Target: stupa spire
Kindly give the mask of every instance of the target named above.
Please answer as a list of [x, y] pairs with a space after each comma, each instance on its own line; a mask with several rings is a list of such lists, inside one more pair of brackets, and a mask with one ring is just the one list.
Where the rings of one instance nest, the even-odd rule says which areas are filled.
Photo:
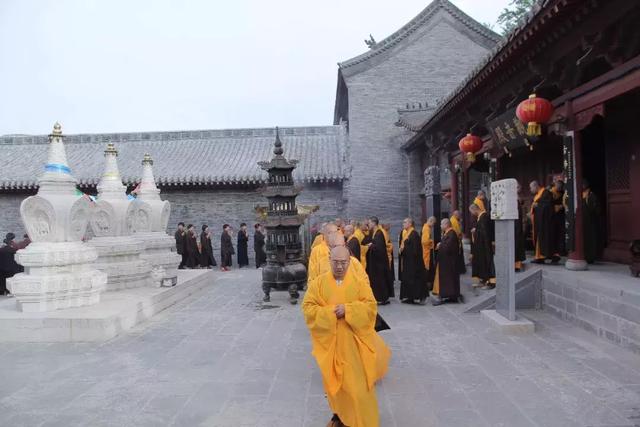
[[45, 191], [67, 192], [75, 190], [76, 179], [72, 176], [67, 160], [65, 148], [63, 142], [64, 137], [62, 133], [62, 127], [57, 121], [53, 127], [52, 131], [48, 136], [49, 142], [47, 160], [44, 173], [38, 180], [39, 187]]
[[117, 161], [118, 152], [113, 143], [108, 143], [104, 152], [105, 160], [105, 168], [101, 179], [97, 187], [99, 197], [104, 198], [107, 194], [109, 197], [126, 198], [126, 187], [123, 185]]
[[138, 195], [141, 200], [160, 200], [159, 195], [160, 191], [157, 187], [155, 181], [153, 173], [153, 161], [151, 157], [148, 153], [145, 153], [142, 162], [142, 168], [143, 166], [141, 181], [139, 187]]

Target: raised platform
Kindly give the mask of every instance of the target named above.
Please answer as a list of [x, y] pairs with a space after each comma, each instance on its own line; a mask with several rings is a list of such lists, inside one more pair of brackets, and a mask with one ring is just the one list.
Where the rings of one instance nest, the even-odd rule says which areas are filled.
[[214, 275], [211, 270], [179, 270], [178, 275], [178, 284], [173, 287], [147, 287], [122, 290], [102, 293], [100, 302], [94, 306], [65, 309], [42, 313], [28, 313], [16, 311], [16, 302], [14, 298], [0, 297], [0, 342], [100, 342], [108, 340], [144, 321], [161, 311], [205, 287], [212, 284]]

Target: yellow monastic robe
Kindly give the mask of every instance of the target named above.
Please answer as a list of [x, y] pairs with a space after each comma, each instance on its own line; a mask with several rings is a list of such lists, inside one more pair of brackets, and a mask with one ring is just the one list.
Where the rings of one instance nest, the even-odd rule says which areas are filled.
[[[431, 237], [431, 228], [426, 222], [423, 226], [422, 231], [421, 241], [423, 252], [423, 259], [426, 270], [430, 270], [431, 252], [434, 247], [434, 243]], [[404, 234], [403, 239], [404, 241]]]
[[324, 237], [322, 234], [318, 234], [314, 239], [313, 244], [312, 242], [311, 249], [312, 249], [319, 245], [320, 243], [324, 243]]
[[[321, 275], [310, 283], [304, 297], [302, 309], [306, 323], [310, 331], [312, 343], [312, 353], [322, 374], [324, 387], [331, 410], [338, 415], [344, 424], [350, 427], [379, 427], [379, 416], [374, 384], [386, 373], [391, 352], [382, 339], [374, 330], [377, 310], [377, 304], [365, 274], [357, 273], [351, 264], [343, 280], [339, 286], [330, 271]], [[345, 304], [345, 317], [337, 320], [334, 310], [337, 304]]]
[[535, 227], [535, 223], [534, 204], [538, 202], [538, 201], [542, 196], [546, 188], [541, 187], [536, 194], [533, 199], [532, 204], [530, 209], [530, 213], [532, 229], [532, 234], [534, 237], [535, 249], [535, 253], [534, 258], [537, 260], [544, 260], [545, 258], [541, 253], [539, 244], [535, 238], [536, 234]]
[[365, 237], [365, 233], [359, 228], [356, 228], [354, 232], [354, 236], [357, 238], [361, 245], [361, 254], [360, 261], [364, 269], [365, 268], [366, 270], [366, 254], [368, 250], [368, 246], [362, 245], [362, 242]]
[[393, 259], [393, 254], [392, 256], [393, 250], [393, 245], [390, 239], [389, 233], [382, 227], [379, 228], [382, 232], [384, 236], [386, 243], [386, 248], [389, 261], [391, 263]]
[[450, 219], [451, 224], [452, 228], [455, 232], [457, 235], [460, 242], [462, 242], [463, 235], [462, 231], [462, 227], [457, 217], [453, 216]]
[[482, 212], [486, 212], [486, 209], [485, 204], [483, 200], [477, 197], [476, 197], [473, 202], [473, 204], [477, 205], [480, 209]]

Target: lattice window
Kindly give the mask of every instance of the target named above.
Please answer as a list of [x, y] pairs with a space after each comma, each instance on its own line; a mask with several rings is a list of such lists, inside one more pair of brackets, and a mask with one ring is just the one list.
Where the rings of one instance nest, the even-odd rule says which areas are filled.
[[608, 144], [607, 147], [606, 157], [607, 171], [607, 190], [626, 190], [630, 188], [630, 154], [627, 144]]

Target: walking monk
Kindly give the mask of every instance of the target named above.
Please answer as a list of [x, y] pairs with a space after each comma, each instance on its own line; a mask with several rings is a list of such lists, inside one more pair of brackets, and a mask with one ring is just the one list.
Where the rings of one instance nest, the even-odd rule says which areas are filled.
[[445, 218], [441, 222], [441, 228], [443, 232], [443, 236], [441, 241], [438, 245], [438, 262], [436, 270], [434, 287], [432, 292], [435, 297], [432, 300], [432, 305], [436, 306], [448, 301], [455, 302], [464, 302], [460, 289], [460, 276], [458, 272], [458, 252], [459, 244], [456, 232], [452, 229], [450, 220]]
[[344, 227], [344, 235], [348, 249], [350, 250], [352, 256], [358, 260], [361, 258], [360, 242], [354, 234], [355, 230], [354, 225], [349, 224]]
[[414, 227], [414, 221], [410, 218], [406, 218], [403, 222], [403, 228], [399, 245], [399, 267], [401, 284], [400, 293], [400, 298], [403, 303], [412, 304], [417, 301], [424, 306], [429, 291], [425, 276], [425, 271], [423, 258], [423, 254], [420, 236]]
[[553, 202], [553, 197], [551, 192], [545, 188], [539, 185], [537, 181], [530, 182], [530, 192], [534, 195], [530, 213], [533, 227], [533, 240], [535, 248], [535, 254], [533, 262], [543, 264], [547, 258], [551, 259], [556, 264], [560, 259], [559, 254], [554, 254], [554, 238], [552, 234]]
[[367, 255], [367, 265], [366, 269], [372, 289], [378, 304], [383, 305], [389, 304], [390, 275], [386, 241], [377, 217], [370, 217], [369, 222], [370, 235], [365, 239], [365, 242], [369, 241]]
[[425, 275], [425, 280], [427, 284], [427, 289], [431, 290], [433, 284], [436, 266], [435, 265], [435, 246], [432, 234], [433, 234], [433, 227], [437, 219], [432, 215], [423, 226], [422, 231], [421, 241], [423, 262], [426, 274]]
[[339, 246], [332, 249], [330, 255], [331, 270], [319, 276], [310, 282], [303, 301], [302, 308], [305, 320], [310, 332], [312, 344], [312, 353], [320, 370], [329, 405], [334, 414], [328, 426], [371, 427], [379, 427], [379, 414], [374, 384], [385, 375], [391, 353], [389, 349], [374, 329], [377, 311], [376, 302], [365, 274], [359, 273], [350, 266], [351, 258], [348, 249], [344, 246]]

